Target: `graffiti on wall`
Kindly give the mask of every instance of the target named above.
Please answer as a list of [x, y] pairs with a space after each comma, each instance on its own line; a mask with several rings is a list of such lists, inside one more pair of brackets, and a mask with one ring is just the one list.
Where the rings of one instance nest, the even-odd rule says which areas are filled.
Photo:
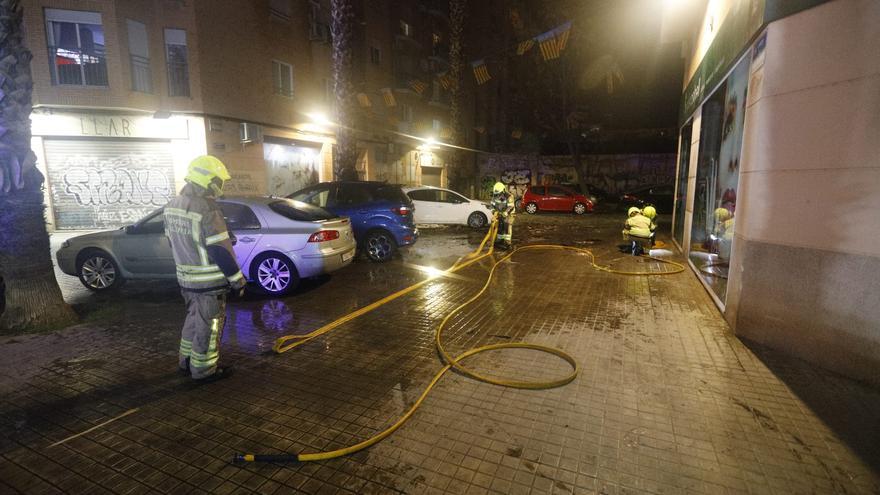
[[306, 146], [293, 146], [280, 144], [264, 143], [263, 147], [268, 176], [268, 193], [277, 196], [286, 196], [299, 190], [319, 182], [319, 172], [322, 160], [320, 149]]
[[261, 194], [257, 179], [250, 173], [245, 173], [230, 171], [231, 179], [224, 186], [224, 193], [231, 196], [253, 196]]
[[64, 192], [72, 196], [79, 206], [102, 206], [125, 205], [161, 206], [168, 202], [172, 194], [172, 188], [169, 179], [161, 171], [148, 169], [133, 169], [124, 167], [110, 168], [102, 168], [98, 165], [86, 168], [72, 167], [65, 170], [63, 174]]
[[136, 222], [157, 208], [167, 203], [174, 194], [173, 172], [169, 155], [156, 155], [148, 153], [130, 153], [121, 155], [101, 156], [70, 154], [49, 166], [49, 180], [57, 228], [85, 229], [115, 227]]
[[512, 169], [506, 170], [502, 173], [500, 181], [506, 185], [509, 191], [513, 194], [515, 198], [521, 198], [525, 193], [527, 188], [531, 183], [531, 170], [527, 168], [521, 169]]
[[[630, 154], [628, 155], [591, 155], [583, 157], [584, 182], [591, 186], [604, 190], [611, 194], [617, 194], [644, 186], [672, 183], [675, 170], [675, 154]], [[536, 184], [568, 184], [578, 182], [578, 175], [575, 170], [571, 156], [541, 156], [496, 154], [487, 156], [480, 164], [481, 176], [500, 176], [518, 171], [529, 170], [532, 177], [536, 177]]]

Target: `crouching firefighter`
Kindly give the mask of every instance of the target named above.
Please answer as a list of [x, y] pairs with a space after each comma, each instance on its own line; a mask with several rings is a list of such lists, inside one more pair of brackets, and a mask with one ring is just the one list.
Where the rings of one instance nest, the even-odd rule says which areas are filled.
[[629, 242], [629, 249], [633, 255], [647, 254], [650, 250], [651, 246], [653, 242], [655, 225], [638, 207], [631, 207], [628, 211], [628, 217], [625, 223], [623, 232], [624, 240]]
[[212, 381], [230, 376], [233, 368], [218, 366], [220, 342], [225, 321], [226, 293], [231, 289], [243, 293], [246, 282], [236, 260], [225, 220], [215, 198], [221, 196], [224, 184], [231, 178], [224, 164], [214, 156], [200, 156], [191, 162], [185, 179], [187, 183], [178, 195], [164, 207], [164, 216], [166, 235], [170, 241], [176, 266], [176, 274], [186, 305], [187, 314], [181, 334], [179, 353], [179, 368], [182, 373], [190, 373], [193, 379], [202, 382]]
[[506, 186], [501, 182], [497, 182], [493, 187], [493, 192], [491, 205], [499, 223], [495, 242], [498, 246], [509, 249], [512, 245], [512, 231], [515, 214], [515, 207], [513, 195], [508, 191]]

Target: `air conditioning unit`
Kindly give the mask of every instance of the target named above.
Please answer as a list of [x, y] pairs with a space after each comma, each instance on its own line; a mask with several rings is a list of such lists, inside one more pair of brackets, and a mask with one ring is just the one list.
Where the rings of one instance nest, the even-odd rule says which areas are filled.
[[249, 123], [240, 123], [240, 139], [242, 143], [260, 142], [262, 139], [262, 130], [260, 125]]

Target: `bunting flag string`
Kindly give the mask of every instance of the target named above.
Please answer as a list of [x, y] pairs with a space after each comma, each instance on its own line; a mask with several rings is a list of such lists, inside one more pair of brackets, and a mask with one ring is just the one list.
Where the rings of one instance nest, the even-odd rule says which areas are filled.
[[485, 133], [486, 131], [486, 127], [484, 126], [476, 126], [472, 129], [476, 132], [481, 135]]
[[427, 83], [417, 79], [413, 79], [408, 82], [409, 87], [415, 91], [418, 95], [422, 95], [427, 87]]
[[357, 95], [357, 99], [360, 105], [364, 108], [368, 108], [372, 107], [370, 99], [368, 95], [364, 93], [358, 93]]
[[448, 71], [437, 77], [439, 81], [444, 90], [450, 90], [457, 87], [457, 82]]
[[534, 39], [531, 38], [520, 42], [517, 47], [517, 55], [522, 55], [528, 52], [534, 45]]
[[518, 128], [512, 131], [511, 136], [512, 138], [517, 140], [521, 139], [522, 135], [522, 130]]
[[488, 68], [485, 62], [485, 59], [480, 59], [471, 63], [475, 77], [478, 85], [482, 85], [489, 81], [491, 77], [488, 71]]
[[393, 92], [391, 88], [382, 88], [381, 90], [385, 104], [389, 107], [393, 107], [396, 106], [396, 101]]

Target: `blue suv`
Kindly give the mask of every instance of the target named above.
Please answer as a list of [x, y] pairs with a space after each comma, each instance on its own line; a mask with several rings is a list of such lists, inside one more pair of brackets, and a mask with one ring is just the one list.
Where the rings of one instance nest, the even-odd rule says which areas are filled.
[[290, 194], [288, 198], [304, 202], [327, 209], [337, 215], [349, 217], [359, 246], [372, 261], [382, 262], [390, 260], [397, 248], [415, 243], [418, 237], [418, 231], [415, 227], [412, 202], [399, 185], [368, 181], [338, 181], [320, 183]]

